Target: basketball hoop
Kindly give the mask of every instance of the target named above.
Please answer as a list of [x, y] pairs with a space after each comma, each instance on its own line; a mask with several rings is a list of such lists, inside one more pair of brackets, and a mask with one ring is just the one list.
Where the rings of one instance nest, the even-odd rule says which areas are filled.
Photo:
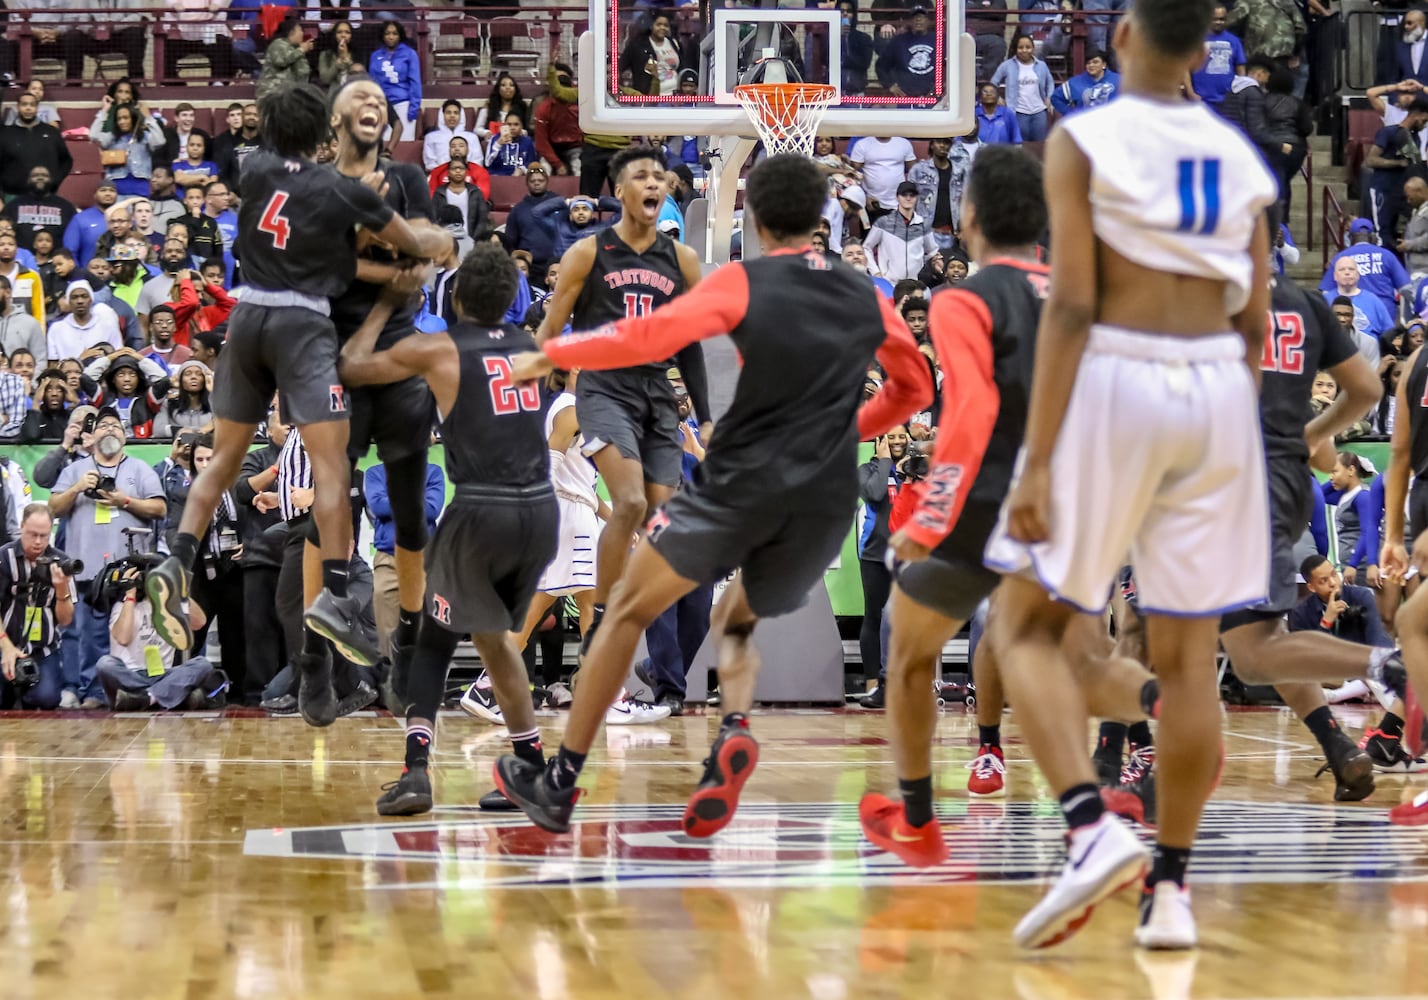
[[797, 83], [755, 83], [737, 85], [733, 91], [755, 126], [768, 154], [792, 153], [812, 156], [815, 136], [825, 112], [837, 97], [837, 88], [833, 85]]

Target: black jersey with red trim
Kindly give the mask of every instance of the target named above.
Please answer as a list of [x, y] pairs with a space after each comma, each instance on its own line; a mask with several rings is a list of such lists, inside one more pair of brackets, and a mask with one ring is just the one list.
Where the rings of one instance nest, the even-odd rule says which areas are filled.
[[[394, 213], [408, 220], [423, 219], [434, 222], [435, 215], [427, 176], [418, 165], [393, 161], [384, 167], [384, 176], [387, 189], [385, 200]], [[343, 343], [356, 332], [376, 304], [384, 287], [355, 279], [343, 293], [332, 298], [332, 317], [340, 339]], [[412, 301], [393, 311], [376, 342], [376, 350], [386, 350], [403, 337], [414, 332], [414, 319], [418, 309], [417, 300]], [[382, 247], [372, 246], [362, 256], [383, 263], [396, 263], [398, 255]]]
[[356, 226], [379, 230], [390, 222], [394, 211], [377, 192], [336, 172], [331, 166], [295, 158], [285, 158], [267, 150], [252, 152], [243, 165], [243, 200], [238, 213], [238, 246], [245, 283], [267, 291], [291, 291], [315, 297], [331, 298], [344, 292], [356, 276]]
[[[649, 315], [686, 291], [686, 284], [679, 260], [675, 241], [666, 235], [657, 233], [654, 243], [642, 253], [636, 251], [623, 241], [611, 225], [595, 233], [595, 259], [573, 310], [571, 324], [573, 330], [588, 330], [626, 318]], [[671, 357], [644, 366], [650, 374], [663, 375], [674, 361]]]
[[1311, 398], [1315, 373], [1334, 367], [1352, 358], [1359, 350], [1351, 335], [1340, 326], [1322, 295], [1307, 293], [1289, 281], [1275, 281], [1261, 363], [1262, 377], [1260, 416], [1266, 459], [1287, 458], [1308, 462], [1309, 453], [1303, 430], [1312, 417]]
[[914, 513], [903, 528], [914, 541], [933, 549], [949, 535], [965, 513], [975, 511], [980, 529], [989, 530], [1009, 490], [1024, 435], [1035, 360], [1036, 334], [1050, 282], [1048, 268], [1036, 262], [1002, 258], [990, 261], [968, 280], [933, 294], [929, 309], [929, 332], [943, 372], [941, 417], [929, 473]]
[[[861, 436], [880, 433], [926, 406], [932, 398], [931, 373], [901, 318], [862, 273], [806, 248], [780, 251], [752, 261], [725, 265], [689, 292], [649, 316], [641, 315], [548, 341], [543, 349], [561, 368], [619, 369], [666, 358], [686, 345], [727, 332], [740, 353], [742, 364], [732, 403], [716, 426], [692, 488], [738, 507], [804, 513], [853, 513], [857, 495], [857, 446]], [[869, 415], [858, 412], [867, 367], [876, 355], [888, 374], [880, 403]]]
[[511, 355], [536, 349], [531, 336], [513, 325], [489, 327], [458, 321], [448, 332], [459, 353], [460, 379], [455, 405], [440, 419], [447, 473], [452, 485], [488, 487], [493, 489], [530, 487], [549, 481], [549, 458], [539, 386], [533, 382], [518, 385], [512, 381]]
[[1407, 395], [1408, 413], [1397, 415], [1397, 419], [1408, 418], [1410, 437], [1410, 459], [1414, 477], [1428, 477], [1428, 352], [1421, 348], [1417, 352], [1412, 366], [1407, 376]]

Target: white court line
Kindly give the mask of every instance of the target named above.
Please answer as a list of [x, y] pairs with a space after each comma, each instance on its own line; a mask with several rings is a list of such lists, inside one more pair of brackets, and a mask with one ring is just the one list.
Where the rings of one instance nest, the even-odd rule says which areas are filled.
[[[277, 765], [310, 765], [315, 762], [310, 758], [279, 759], [209, 757], [175, 757], [164, 759], [168, 764]], [[895, 763], [893, 759], [782, 760], [765, 757], [760, 759], [763, 767], [786, 766], [809, 767], [890, 766]], [[18, 762], [116, 764], [136, 759], [132, 756], [50, 756], [8, 755], [3, 759]], [[690, 748], [690, 759], [670, 760], [654, 760], [594, 758], [592, 766], [621, 764], [628, 767], [652, 768], [663, 767], [688, 767], [698, 763], [696, 750]], [[367, 766], [388, 767], [394, 764], [394, 756], [378, 759], [323, 759], [324, 766]], [[933, 759], [933, 765], [964, 765], [975, 755], [969, 752], [966, 756]], [[1226, 755], [1227, 760], [1277, 759], [1278, 754]], [[436, 757], [449, 757], [454, 764], [467, 758], [459, 751], [438, 751]], [[1034, 767], [1034, 762], [1029, 758], [1007, 757], [1007, 763]], [[1312, 754], [1292, 755], [1290, 760], [1314, 760], [1319, 758]]]

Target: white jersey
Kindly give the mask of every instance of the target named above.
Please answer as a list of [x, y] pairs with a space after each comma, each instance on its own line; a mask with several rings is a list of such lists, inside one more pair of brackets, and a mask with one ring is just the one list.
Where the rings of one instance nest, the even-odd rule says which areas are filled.
[[1241, 132], [1200, 103], [1155, 101], [1122, 92], [1116, 100], [1065, 119], [1061, 124], [1090, 161], [1093, 226], [1096, 236], [1123, 257], [1153, 269], [1228, 282], [1227, 309], [1235, 315], [1247, 304], [1254, 267], [1248, 247], [1261, 212], [1278, 198], [1278, 185], [1257, 150]]
[[[558, 496], [585, 504], [593, 510], [598, 510], [598, 500], [595, 489], [597, 475], [594, 468], [581, 452], [583, 437], [578, 433], [564, 452], [550, 451], [551, 483]], [[552, 433], [556, 417], [566, 409], [575, 406], [576, 399], [574, 394], [567, 391], [559, 394], [552, 403], [546, 415], [545, 430], [548, 441]]]

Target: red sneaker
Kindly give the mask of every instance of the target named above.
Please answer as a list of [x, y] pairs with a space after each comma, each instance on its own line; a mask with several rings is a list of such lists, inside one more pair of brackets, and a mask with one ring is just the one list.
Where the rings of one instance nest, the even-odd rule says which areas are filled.
[[1390, 822], [1397, 825], [1418, 826], [1428, 825], [1428, 792], [1421, 792], [1410, 801], [1400, 804], [1389, 811]]
[[975, 797], [996, 797], [1004, 794], [1004, 776], [1006, 772], [1003, 753], [1000, 747], [984, 744], [979, 748], [979, 754], [967, 766], [970, 772], [967, 785], [968, 795]]
[[741, 719], [735, 724], [722, 727], [706, 760], [703, 778], [688, 802], [683, 819], [684, 830], [690, 837], [701, 838], [711, 837], [731, 821], [737, 808], [741, 790], [756, 767], [759, 757], [759, 747], [749, 730], [747, 719]]
[[948, 850], [936, 818], [923, 826], [914, 828], [907, 825], [904, 805], [877, 794], [868, 794], [863, 797], [858, 807], [863, 833], [874, 846], [897, 857], [907, 865], [920, 868], [931, 867], [947, 860]]

